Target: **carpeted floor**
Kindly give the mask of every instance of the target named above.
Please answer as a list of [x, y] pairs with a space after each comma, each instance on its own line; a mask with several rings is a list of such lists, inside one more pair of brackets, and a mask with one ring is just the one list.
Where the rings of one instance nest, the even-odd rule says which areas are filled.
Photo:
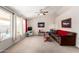
[[23, 40], [16, 44], [4, 51], [4, 53], [78, 53], [79, 52], [79, 48], [78, 48], [74, 46], [61, 46], [56, 42], [53, 40], [53, 42], [44, 42], [45, 38], [41, 36], [30, 36], [32, 37], [27, 37]]

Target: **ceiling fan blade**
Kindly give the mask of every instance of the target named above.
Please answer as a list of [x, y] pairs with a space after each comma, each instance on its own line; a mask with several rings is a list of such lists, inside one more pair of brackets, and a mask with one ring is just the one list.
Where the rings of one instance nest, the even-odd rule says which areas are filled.
[[43, 12], [46, 13], [48, 13], [48, 11]]
[[46, 15], [44, 12], [43, 15]]

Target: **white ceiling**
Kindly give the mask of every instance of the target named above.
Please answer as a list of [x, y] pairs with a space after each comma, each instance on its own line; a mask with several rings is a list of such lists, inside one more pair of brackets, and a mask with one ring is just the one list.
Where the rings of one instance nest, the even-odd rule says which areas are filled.
[[[19, 13], [25, 17], [32, 17], [37, 16], [40, 10], [41, 9], [49, 10], [48, 11], [48, 13], [53, 15], [54, 14], [58, 12], [60, 8], [61, 9], [63, 7], [60, 6], [11, 6], [12, 9], [14, 9]], [[37, 11], [38, 13], [36, 13]]]

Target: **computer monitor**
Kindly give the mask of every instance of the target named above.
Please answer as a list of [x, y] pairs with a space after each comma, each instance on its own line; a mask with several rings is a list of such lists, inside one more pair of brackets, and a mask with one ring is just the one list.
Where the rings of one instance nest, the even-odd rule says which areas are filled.
[[28, 31], [32, 30], [32, 27], [28, 27]]

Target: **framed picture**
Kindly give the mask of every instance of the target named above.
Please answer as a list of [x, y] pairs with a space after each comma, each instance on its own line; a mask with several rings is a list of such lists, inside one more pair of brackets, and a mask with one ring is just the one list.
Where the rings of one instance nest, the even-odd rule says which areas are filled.
[[43, 22], [38, 22], [38, 27], [42, 28], [45, 27], [45, 23]]
[[64, 20], [61, 22], [62, 27], [65, 28], [71, 28], [71, 18], [68, 18]]

